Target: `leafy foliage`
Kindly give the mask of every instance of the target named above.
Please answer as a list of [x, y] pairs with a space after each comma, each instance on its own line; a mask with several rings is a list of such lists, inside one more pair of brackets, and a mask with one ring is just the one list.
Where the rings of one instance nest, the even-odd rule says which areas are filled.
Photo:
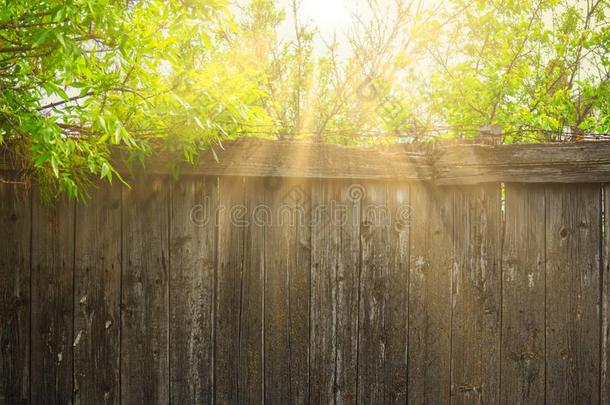
[[264, 119], [265, 111], [250, 107], [263, 94], [257, 87], [256, 73], [235, 64], [227, 64], [226, 59], [236, 59], [223, 39], [234, 28], [224, 0], [182, 1], [117, 1], [109, 0], [25, 1], [15, 2], [6, 0], [0, 9], [0, 141], [8, 143], [21, 156], [27, 159], [42, 182], [46, 183], [50, 192], [64, 191], [73, 196], [82, 196], [92, 175], [111, 180], [119, 174], [110, 161], [111, 150], [124, 150], [131, 159], [143, 157], [153, 152], [189, 160], [223, 138], [234, 136], [250, 121]]
[[444, 47], [437, 46], [431, 53], [438, 67], [433, 77], [431, 91], [435, 113], [454, 126], [471, 126], [479, 124], [500, 124], [508, 134], [504, 141], [534, 141], [560, 137], [566, 132], [576, 134], [584, 132], [610, 133], [610, 111], [608, 104], [610, 97], [610, 35], [608, 14], [610, 3], [604, 0], [579, 1], [541, 0], [512, 2], [498, 1], [470, 1], [457, 0], [452, 10], [462, 10], [454, 23], [445, 29], [439, 41]]
[[[288, 10], [280, 10], [275, 0], [250, 0], [239, 12], [226, 0], [25, 0], [18, 2], [3, 0], [0, 13], [0, 143], [8, 144], [52, 195], [62, 192], [85, 198], [87, 186], [96, 177], [111, 180], [121, 177], [113, 162], [146, 161], [147, 155], [162, 155], [172, 172], [182, 160], [193, 162], [202, 151], [218, 148], [223, 140], [241, 136], [263, 136], [279, 138], [314, 138], [321, 141], [351, 143], [396, 141], [398, 135], [410, 138], [470, 136], [482, 125], [501, 125], [505, 142], [526, 142], [579, 137], [583, 132], [610, 133], [610, 2], [606, 0], [488, 0], [397, 0], [390, 2], [366, 0], [367, 12], [356, 16], [347, 40], [327, 39], [322, 52], [317, 45], [321, 39], [315, 26], [301, 21], [298, 0], [293, 0]], [[288, 14], [293, 23], [291, 40], [277, 35]]]

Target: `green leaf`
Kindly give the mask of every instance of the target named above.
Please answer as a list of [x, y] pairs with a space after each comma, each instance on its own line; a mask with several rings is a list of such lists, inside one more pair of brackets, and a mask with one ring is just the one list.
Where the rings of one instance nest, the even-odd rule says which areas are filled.
[[43, 165], [49, 158], [50, 157], [50, 153], [48, 151], [44, 151], [41, 155], [37, 156], [34, 161], [34, 164], [39, 167]]
[[212, 153], [213, 157], [216, 162], [219, 162], [218, 156], [217, 155], [214, 149], [214, 148], [211, 147], [210, 150]]
[[62, 33], [58, 31], [56, 31], [55, 34], [55, 36], [62, 46], [64, 48], [66, 48], [66, 44]]
[[122, 125], [118, 124], [117, 124], [114, 130], [114, 142], [115, 144], [119, 144], [121, 140], [123, 131], [123, 129]]
[[112, 179], [112, 175], [111, 170], [109, 166], [106, 162], [104, 162], [101, 167], [101, 178], [108, 178], [109, 181], [113, 180]]
[[34, 47], [38, 47], [43, 45], [47, 40], [49, 38], [53, 31], [49, 30], [41, 30], [36, 33], [33, 38], [33, 42], [32, 46]]
[[52, 167], [53, 172], [56, 178], [59, 178], [59, 167], [57, 159], [56, 160], [55, 156], [51, 156], [50, 162]]
[[56, 93], [65, 101], [68, 101], [70, 98], [63, 88], [62, 88], [58, 86], [56, 89]]
[[87, 86], [88, 87], [82, 87], [80, 92], [79, 93], [79, 97], [83, 97], [88, 93], [90, 92], [91, 88]]
[[65, 91], [61, 86], [54, 82], [50, 81], [51, 82], [48, 82], [46, 87], [45, 90], [50, 93], [54, 93], [58, 95], [65, 101], [69, 100], [70, 97], [68, 95]]
[[106, 131], [107, 131], [106, 121], [105, 121], [104, 117], [100, 115], [98, 118], [99, 125]]
[[198, 117], [194, 117], [194, 120], [199, 127], [204, 130], [206, 129], [201, 122]]

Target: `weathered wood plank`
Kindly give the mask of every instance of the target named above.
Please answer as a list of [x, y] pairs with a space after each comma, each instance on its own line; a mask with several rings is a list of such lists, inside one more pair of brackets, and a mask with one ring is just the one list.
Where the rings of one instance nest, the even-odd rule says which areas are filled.
[[338, 238], [335, 234], [338, 230], [331, 223], [327, 208], [332, 200], [336, 200], [332, 183], [322, 180], [312, 182], [312, 209], [311, 246], [312, 250], [311, 263], [311, 316], [310, 347], [311, 351], [310, 366], [310, 391], [312, 403], [334, 403], [335, 395], [334, 391], [335, 371], [336, 335], [335, 306], [336, 263], [335, 263]]
[[310, 355], [311, 297], [311, 181], [305, 181], [299, 180], [286, 198], [293, 211], [298, 211], [298, 217], [303, 217], [297, 224], [298, 228], [293, 242], [295, 253], [295, 266], [291, 267], [292, 271], [289, 275], [290, 279], [288, 284], [290, 309], [289, 323], [290, 359], [291, 368], [290, 385], [290, 402], [295, 404], [302, 403], [310, 403], [309, 383], [310, 379]]
[[244, 191], [244, 180], [240, 177], [220, 177], [219, 184], [218, 237], [217, 254], [215, 325], [215, 398], [218, 403], [224, 404], [228, 403], [233, 404], [237, 403], [239, 358], [240, 350], [240, 320], [241, 296], [244, 256], [244, 236], [247, 222]]
[[29, 398], [30, 376], [30, 264], [31, 195], [29, 190], [12, 184], [0, 183], [0, 347], [0, 404], [7, 404], [27, 402]]
[[213, 177], [185, 177], [173, 184], [171, 194], [170, 238], [170, 357], [170, 390], [172, 403], [181, 404], [207, 404], [213, 402], [214, 366], [213, 360], [214, 348], [214, 283], [216, 260], [216, 229], [217, 179]]
[[310, 394], [312, 403], [353, 403], [357, 398], [357, 370], [358, 302], [360, 257], [359, 241], [360, 235], [360, 201], [362, 197], [361, 190], [357, 185], [347, 181], [335, 182], [320, 180], [312, 184], [312, 230], [311, 281]]
[[36, 190], [33, 197], [32, 223], [31, 324], [31, 400], [33, 404], [64, 404], [72, 402], [73, 386], [73, 283], [74, 248], [74, 202], [63, 198], [51, 205], [41, 203], [39, 194]]
[[265, 388], [264, 383], [264, 322], [265, 300], [264, 292], [265, 266], [265, 228], [269, 226], [270, 216], [264, 201], [263, 183], [264, 179], [252, 178], [247, 178], [244, 185], [245, 193], [245, 204], [247, 216], [249, 223], [245, 230], [244, 243], [244, 262], [243, 266], [239, 326], [239, 360], [238, 397], [239, 403], [260, 403], [264, 401]]
[[502, 321], [501, 344], [501, 404], [537, 404], [544, 403], [545, 397], [545, 238], [545, 194], [544, 187], [511, 183], [506, 185], [505, 231], [502, 258]]
[[76, 219], [74, 293], [73, 302], [75, 314], [74, 325], [74, 402], [86, 404], [93, 403], [118, 404], [120, 396], [120, 360], [119, 353], [120, 343], [121, 239], [121, 189], [119, 185], [112, 186], [107, 183], [101, 183], [98, 188], [91, 191], [91, 199], [87, 205], [76, 204]]
[[468, 145], [441, 147], [438, 152], [438, 158], [434, 159], [435, 177], [436, 183], [444, 185], [459, 184], [477, 184], [491, 182], [569, 183], [588, 182], [605, 182], [610, 180], [610, 142], [592, 142], [594, 143], [560, 144], [477, 145]]
[[600, 363], [601, 367], [600, 386], [600, 403], [605, 404], [610, 403], [610, 184], [603, 185], [604, 205], [603, 254], [602, 283], [601, 308], [601, 324], [602, 328], [601, 339], [601, 356]]
[[[400, 144], [362, 148], [348, 147], [334, 144], [290, 141], [276, 141], [248, 138], [243, 138], [232, 142], [224, 142], [224, 148], [216, 151], [218, 160], [210, 153], [206, 154], [200, 163], [195, 166], [183, 165], [182, 172], [190, 174], [223, 175], [241, 176], [305, 178], [366, 179], [431, 179], [433, 173], [428, 156], [420, 152], [406, 152], [406, 146]], [[167, 173], [167, 168], [155, 166], [154, 170]]]
[[130, 190], [124, 188], [122, 201], [123, 227], [122, 299], [121, 340], [121, 403], [142, 403], [153, 404], [169, 402], [169, 355], [168, 351], [169, 299], [168, 289], [169, 273], [168, 250], [169, 186], [167, 178], [157, 178], [142, 179]]
[[[196, 175], [300, 177], [305, 178], [399, 180], [435, 180], [437, 185], [477, 184], [492, 182], [574, 183], [583, 182], [610, 182], [610, 142], [598, 142], [567, 144], [455, 145], [451, 143], [439, 144], [433, 148], [423, 145], [410, 145], [398, 144], [367, 147], [349, 147], [331, 144], [293, 141], [276, 141], [248, 138], [224, 143], [224, 148], [216, 150], [217, 160], [212, 153], [206, 153], [197, 165], [182, 164], [181, 171], [185, 174]], [[168, 174], [175, 159], [167, 156], [159, 156], [143, 169], [149, 174]], [[18, 170], [24, 162], [14, 162], [0, 152], [0, 170]], [[118, 154], [114, 160], [119, 171], [126, 173], [142, 171], [142, 167], [127, 167]]]
[[408, 326], [409, 257], [412, 215], [413, 213], [410, 198], [410, 186], [406, 183], [393, 183], [388, 184], [388, 206], [390, 215], [389, 244], [389, 256], [386, 301], [384, 316], [385, 330], [384, 340], [386, 357], [385, 366], [386, 391], [384, 397], [384, 403], [405, 403], [408, 399], [408, 360], [407, 356]]
[[408, 374], [409, 378], [408, 393], [409, 403], [443, 404], [450, 402], [451, 318], [451, 279], [453, 263], [453, 190], [449, 188], [438, 188], [428, 183], [411, 185], [411, 198], [412, 214], [409, 281], [409, 305]]
[[361, 264], [359, 288], [358, 359], [358, 400], [364, 403], [383, 403], [386, 390], [385, 371], [385, 330], [384, 315], [387, 298], [387, 285], [389, 268], [389, 242], [388, 225], [389, 221], [387, 187], [386, 183], [373, 183], [367, 182], [362, 184], [363, 196], [362, 200], [360, 237], [361, 249]]
[[610, 143], [603, 142], [572, 144], [456, 145], [440, 143], [434, 150], [398, 144], [369, 147], [346, 147], [330, 144], [287, 141], [274, 141], [251, 139], [241, 139], [235, 142], [225, 143], [225, 150], [218, 151], [219, 163], [209, 154], [196, 166], [184, 167], [185, 172], [221, 175], [267, 176], [347, 179], [351, 178], [385, 180], [393, 179], [406, 180], [435, 180], [438, 185], [465, 184], [475, 184], [504, 181], [541, 183], [546, 182], [602, 182], [610, 180]]
[[454, 223], [454, 260], [452, 288], [453, 301], [452, 326], [452, 403], [463, 404], [497, 404], [499, 400], [500, 358], [501, 272], [500, 268], [502, 219], [500, 192], [500, 185], [496, 183], [490, 185], [461, 187], [455, 190]]
[[310, 289], [309, 284], [310, 264], [309, 260], [310, 248], [309, 217], [310, 207], [310, 194], [307, 181], [302, 180], [268, 178], [265, 182], [265, 205], [269, 208], [271, 216], [270, 226], [265, 228], [265, 293], [265, 400], [270, 403], [304, 404], [309, 402], [308, 394], [309, 368], [309, 305]]
[[598, 403], [600, 391], [600, 329], [601, 315], [599, 311], [601, 306], [600, 262], [601, 230], [601, 186], [592, 184], [546, 186], [546, 362], [546, 403]]
[[364, 197], [362, 201], [361, 246], [362, 263], [360, 281], [358, 380], [358, 400], [364, 403], [406, 403], [407, 376], [406, 357], [407, 338], [408, 244], [408, 216], [410, 212], [408, 197], [408, 185], [402, 185], [403, 190], [399, 190], [392, 184], [367, 182], [363, 183]]

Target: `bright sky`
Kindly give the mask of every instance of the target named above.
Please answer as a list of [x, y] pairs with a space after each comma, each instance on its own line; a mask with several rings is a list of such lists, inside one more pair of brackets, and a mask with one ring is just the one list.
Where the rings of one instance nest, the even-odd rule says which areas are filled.
[[[336, 33], [338, 42], [342, 43], [352, 24], [352, 15], [362, 13], [365, 3], [361, 0], [301, 0], [299, 12], [301, 24], [307, 23], [312, 26], [317, 27], [320, 37], [315, 45], [316, 51], [321, 53], [324, 49], [324, 41], [329, 42]], [[291, 0], [277, 0], [278, 8], [284, 9], [287, 18], [279, 29], [280, 40], [294, 39], [294, 33], [293, 18], [291, 8]]]

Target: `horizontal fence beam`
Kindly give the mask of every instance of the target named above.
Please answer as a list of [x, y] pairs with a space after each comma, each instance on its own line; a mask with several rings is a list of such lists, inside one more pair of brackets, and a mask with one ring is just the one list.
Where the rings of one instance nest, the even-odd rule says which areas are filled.
[[272, 141], [257, 139], [241, 139], [234, 142], [224, 144], [224, 150], [217, 151], [218, 161], [209, 152], [197, 166], [184, 167], [183, 173], [196, 174], [273, 177], [322, 178], [337, 179], [371, 179], [386, 180], [393, 179], [416, 180], [433, 180], [434, 170], [426, 153], [406, 151], [404, 145], [394, 144], [381, 147], [347, 147], [333, 144], [289, 141]]
[[[319, 178], [337, 179], [412, 180], [433, 181], [438, 185], [473, 184], [492, 182], [559, 183], [610, 182], [610, 142], [596, 142], [572, 144], [483, 145], [477, 144], [438, 144], [434, 146], [399, 144], [378, 145], [367, 147], [344, 146], [332, 144], [292, 141], [277, 141], [249, 138], [243, 138], [225, 143], [222, 149], [216, 148], [216, 157], [211, 153], [206, 153], [196, 165], [182, 164], [181, 175]], [[150, 174], [166, 174], [170, 171], [167, 159], [157, 158], [143, 170]], [[4, 155], [0, 159], [0, 170], [13, 170], [18, 166]], [[119, 171], [127, 173], [140, 171], [119, 165]]]
[[434, 164], [436, 183], [440, 185], [463, 184], [474, 184], [499, 181], [506, 182], [541, 183], [586, 183], [610, 181], [610, 143], [593, 142], [589, 143], [570, 144], [488, 145], [464, 145], [441, 148]]

